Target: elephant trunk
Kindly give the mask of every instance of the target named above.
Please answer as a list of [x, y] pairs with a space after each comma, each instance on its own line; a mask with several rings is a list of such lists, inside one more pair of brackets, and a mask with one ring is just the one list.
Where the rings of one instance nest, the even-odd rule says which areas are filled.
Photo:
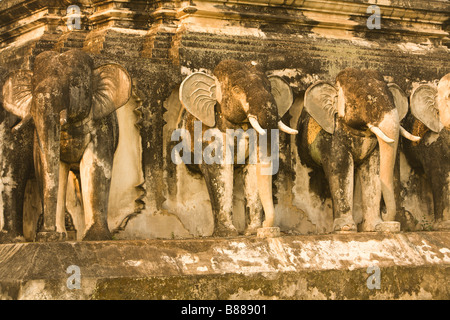
[[[264, 210], [265, 218], [263, 225], [265, 227], [272, 227], [274, 223], [274, 208], [272, 196], [272, 177], [271, 170], [272, 162], [268, 156], [262, 154], [260, 147], [261, 140], [258, 139], [259, 143], [257, 149], [257, 158], [256, 171], [258, 191], [259, 197]], [[248, 118], [251, 125], [258, 133], [261, 136], [266, 136], [268, 132], [271, 137], [270, 128], [269, 127], [267, 131], [261, 127], [256, 116], [250, 115], [249, 114]], [[266, 146], [266, 151], [270, 151], [270, 147]], [[271, 138], [264, 140], [270, 144], [267, 140]], [[268, 172], [270, 169], [270, 173]]]
[[60, 132], [59, 114], [51, 111], [55, 104], [51, 95], [46, 95], [45, 87], [43, 92], [36, 93], [36, 97], [35, 106], [32, 110], [36, 133], [35, 138], [34, 157], [36, 172], [38, 177], [42, 199], [43, 209], [43, 226], [38, 235], [37, 241], [49, 241], [60, 240], [56, 228], [56, 218], [59, 182], [60, 150]]
[[394, 188], [394, 169], [396, 157], [399, 135], [399, 119], [397, 110], [395, 108], [387, 114], [377, 127], [383, 134], [377, 135], [380, 153], [380, 178], [382, 193], [386, 208], [387, 213], [385, 217], [385, 221], [392, 221], [395, 219], [396, 211], [396, 204]]
[[[268, 135], [270, 136], [265, 140], [268, 144], [265, 149], [270, 153], [270, 157], [265, 157], [266, 155], [261, 154], [260, 145], [258, 148], [258, 159], [256, 167], [256, 171], [259, 197], [264, 210], [265, 218], [263, 223], [263, 227], [273, 227], [275, 214], [272, 193], [272, 176], [273, 172], [272, 151], [271, 146], [272, 134], [269, 130], [275, 128], [267, 128], [267, 131], [260, 126], [257, 116], [249, 115], [248, 118], [251, 125], [261, 136]], [[285, 125], [280, 119], [277, 123], [277, 125], [280, 130], [289, 134], [296, 134], [299, 132]]]

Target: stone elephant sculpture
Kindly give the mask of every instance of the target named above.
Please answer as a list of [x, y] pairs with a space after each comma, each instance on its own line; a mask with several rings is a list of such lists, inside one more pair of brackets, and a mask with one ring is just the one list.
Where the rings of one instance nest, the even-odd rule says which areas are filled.
[[[394, 167], [400, 133], [412, 140], [420, 139], [411, 135], [400, 126], [400, 118], [407, 113], [407, 98], [398, 86], [387, 84], [380, 73], [374, 70], [349, 68], [340, 72], [336, 78], [336, 86], [326, 82], [320, 81], [310, 86], [305, 92], [304, 107], [299, 123], [299, 133], [297, 140], [300, 159], [311, 168], [322, 168], [328, 183], [332, 198], [334, 219], [333, 230], [340, 232], [356, 231], [357, 227], [353, 217], [355, 174], [356, 169], [362, 185], [363, 219], [361, 231], [399, 231], [400, 224], [393, 221], [396, 213], [396, 200], [394, 194]], [[381, 219], [380, 208], [381, 197], [383, 197], [386, 208], [385, 222]]]
[[433, 229], [450, 229], [450, 74], [446, 74], [439, 82], [437, 87], [429, 84], [422, 84], [413, 90], [410, 97], [410, 112], [404, 121], [404, 126], [414, 134], [422, 138], [419, 142], [403, 141], [403, 150], [410, 165], [415, 169], [424, 172], [430, 182], [433, 198], [435, 223]]
[[[1, 139], [0, 148], [0, 176], [2, 188], [1, 190], [2, 210], [0, 213], [0, 243], [14, 242], [23, 240], [23, 204], [26, 184], [28, 179], [32, 178], [34, 174], [33, 167], [33, 127], [32, 123], [23, 126], [21, 130], [13, 130], [14, 127], [21, 119], [6, 111], [3, 107], [2, 93], [0, 90], [0, 135]], [[0, 68], [0, 88], [9, 74], [8, 70], [4, 68]]]
[[[265, 214], [264, 227], [273, 227], [274, 219], [274, 208], [272, 196], [272, 177], [273, 161], [262, 155], [261, 142], [264, 136], [269, 143], [267, 155], [273, 151], [271, 142], [274, 137], [273, 129], [279, 129], [290, 134], [298, 132], [283, 124], [280, 119], [288, 110], [292, 104], [293, 98], [292, 92], [288, 84], [277, 76], [267, 77], [258, 65], [250, 63], [244, 63], [233, 60], [226, 60], [219, 63], [214, 70], [214, 76], [210, 76], [204, 73], [195, 73], [186, 78], [180, 86], [180, 101], [184, 107], [179, 126], [187, 130], [191, 138], [188, 148], [191, 155], [195, 144], [194, 138], [196, 129], [203, 135], [210, 129], [216, 130], [216, 139], [229, 139], [228, 130], [252, 131], [259, 139], [255, 152], [257, 156], [255, 162], [247, 161], [244, 173], [244, 184], [246, 204], [249, 220], [244, 234], [254, 234], [261, 225], [261, 212], [263, 208]], [[213, 236], [233, 236], [239, 234], [232, 222], [233, 182], [235, 164], [245, 163], [234, 158], [233, 161], [209, 163], [205, 161], [194, 164], [201, 172], [206, 182], [214, 218], [214, 229]], [[200, 148], [206, 152], [208, 139], [204, 139], [200, 144]], [[248, 161], [249, 157], [249, 145], [246, 150]]]
[[33, 150], [35, 171], [39, 183], [43, 210], [43, 227], [37, 232], [36, 241], [55, 241], [64, 239], [65, 233], [61, 224], [56, 221], [57, 216], [64, 217], [66, 188], [69, 169], [79, 173], [87, 227], [83, 239], [88, 240], [103, 240], [112, 238], [107, 223], [108, 200], [113, 159], [118, 137], [118, 126], [114, 111], [126, 103], [131, 95], [131, 79], [126, 70], [117, 64], [108, 64], [95, 68], [92, 58], [86, 53], [80, 50], [70, 50], [60, 54], [52, 51], [47, 51], [36, 56], [33, 71], [19, 70], [10, 74], [3, 87], [4, 108], [22, 119], [16, 129], [33, 120], [35, 129]]

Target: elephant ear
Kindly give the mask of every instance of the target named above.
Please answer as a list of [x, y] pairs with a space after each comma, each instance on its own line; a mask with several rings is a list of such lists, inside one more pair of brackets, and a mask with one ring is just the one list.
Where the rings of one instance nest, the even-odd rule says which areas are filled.
[[411, 95], [410, 101], [411, 109], [411, 113], [431, 130], [437, 133], [441, 130], [442, 126], [440, 122], [439, 113], [436, 101], [437, 93], [437, 89], [433, 86], [427, 84], [423, 84], [414, 89]]
[[309, 87], [305, 92], [304, 105], [305, 109], [324, 130], [330, 134], [334, 133], [335, 125], [335, 116], [337, 112], [337, 102], [338, 90], [330, 83], [323, 81], [319, 81]]
[[217, 84], [216, 78], [201, 72], [197, 72], [190, 75], [181, 83], [179, 91], [179, 97], [181, 102], [185, 109], [207, 126], [212, 127], [215, 125], [215, 110], [214, 108], [217, 101]]
[[291, 88], [285, 80], [278, 76], [269, 76], [268, 79], [271, 84], [271, 92], [277, 105], [279, 117], [283, 117], [292, 105], [293, 101], [293, 93]]
[[94, 69], [93, 74], [92, 108], [93, 114], [93, 118], [96, 120], [100, 119], [110, 114], [128, 102], [131, 96], [132, 84], [131, 78], [127, 71], [121, 66], [117, 64], [106, 64]]
[[27, 70], [19, 70], [13, 72], [9, 74], [3, 86], [3, 105], [6, 110], [22, 119], [26, 118], [30, 116], [31, 103], [32, 99], [32, 72]]
[[400, 121], [405, 117], [408, 111], [408, 99], [405, 93], [404, 92], [397, 84], [393, 83], [389, 83], [388, 86], [389, 89], [392, 94], [394, 101], [394, 103], [398, 111]]

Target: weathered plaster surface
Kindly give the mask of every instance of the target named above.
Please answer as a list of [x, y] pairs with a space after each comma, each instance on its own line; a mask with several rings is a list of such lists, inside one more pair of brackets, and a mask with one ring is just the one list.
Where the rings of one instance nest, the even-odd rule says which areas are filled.
[[[96, 242], [37, 243], [0, 245], [0, 297], [4, 299], [57, 299], [61, 298], [80, 299], [92, 298], [103, 299], [279, 299], [410, 299], [430, 298], [448, 299], [450, 295], [449, 289], [450, 255], [450, 232], [422, 232], [421, 233], [387, 234], [368, 233], [314, 236], [286, 236], [264, 240], [253, 237], [224, 239], [164, 240]], [[68, 275], [65, 270], [71, 265], [79, 265], [81, 273], [81, 289], [69, 290], [66, 286]], [[381, 289], [369, 290], [366, 284], [368, 276], [367, 267], [378, 266], [381, 271]]]

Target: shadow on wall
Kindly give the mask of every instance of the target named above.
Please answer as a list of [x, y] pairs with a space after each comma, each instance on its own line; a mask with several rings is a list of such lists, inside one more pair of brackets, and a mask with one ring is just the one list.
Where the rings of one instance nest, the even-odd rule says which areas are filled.
[[108, 208], [108, 223], [109, 229], [113, 231], [119, 227], [124, 219], [126, 219], [129, 215], [139, 211], [136, 205], [135, 201], [141, 196], [140, 192], [136, 187], [142, 184], [144, 180], [142, 166], [142, 149], [141, 138], [136, 124], [138, 120], [138, 116], [134, 111], [139, 105], [139, 100], [134, 93], [128, 103], [116, 111], [119, 128], [119, 141], [114, 158]]
[[413, 170], [406, 159], [404, 153], [400, 151], [400, 171], [401, 193], [401, 204], [403, 211], [405, 221], [401, 224], [406, 226], [407, 230], [406, 231], [431, 230], [434, 220], [433, 211], [434, 213], [433, 198], [431, 187], [426, 176]]
[[[292, 205], [306, 213], [308, 223], [312, 224], [308, 229], [309, 233], [327, 233], [332, 231], [333, 223], [333, 211], [331, 198], [322, 198], [317, 194], [311, 190], [311, 176], [313, 169], [309, 168], [300, 160], [298, 146], [295, 142], [296, 137], [291, 137], [291, 156], [294, 160], [292, 165], [295, 173], [295, 178], [292, 189], [293, 198]], [[291, 127], [298, 128], [304, 106], [304, 92], [295, 99], [294, 104], [291, 108]], [[303, 226], [299, 223], [298, 227], [301, 228]], [[320, 183], [326, 183], [325, 179]]]
[[[164, 149], [163, 154], [164, 158], [165, 188], [165, 196], [166, 200], [163, 205], [163, 208], [176, 216], [189, 234], [193, 236], [208, 236], [212, 235], [214, 225], [212, 212], [207, 188], [204, 180], [201, 175], [190, 172], [184, 164], [177, 165], [172, 162], [171, 155], [172, 148], [179, 142], [172, 142], [171, 139], [172, 132], [176, 129], [182, 112], [182, 106], [179, 97], [179, 88], [176, 88], [172, 93], [164, 104], [166, 111], [164, 115], [164, 119], [166, 124], [163, 129], [163, 133]], [[175, 238], [179, 235], [174, 234]]]
[[[116, 151], [114, 162], [109, 207], [109, 226], [117, 239], [184, 238], [190, 237], [189, 233], [184, 227], [176, 215], [170, 213], [163, 210], [159, 210], [151, 203], [145, 203], [144, 208], [139, 201], [144, 195], [141, 186], [144, 181], [142, 162], [142, 143], [138, 128], [135, 126], [138, 120], [138, 116], [134, 111], [139, 105], [141, 100], [135, 95], [133, 100], [118, 112], [119, 127], [120, 131], [118, 147]], [[152, 192], [150, 189], [145, 192]]]

